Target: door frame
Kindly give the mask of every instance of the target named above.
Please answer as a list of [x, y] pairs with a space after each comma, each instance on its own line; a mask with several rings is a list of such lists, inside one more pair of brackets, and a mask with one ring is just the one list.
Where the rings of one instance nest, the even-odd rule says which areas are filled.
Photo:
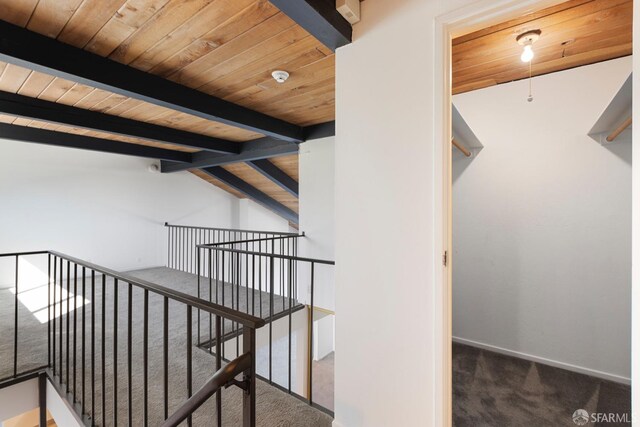
[[[441, 349], [440, 354], [435, 354], [434, 378], [435, 382], [435, 401], [434, 426], [452, 426], [452, 266], [455, 261], [452, 250], [452, 150], [451, 107], [452, 103], [451, 82], [451, 42], [455, 37], [515, 18], [527, 13], [560, 4], [567, 0], [482, 0], [441, 15], [435, 19], [434, 38], [434, 74], [433, 89], [435, 97], [434, 122], [434, 172], [435, 244], [434, 251], [436, 255], [434, 272], [435, 294], [434, 318], [437, 348]], [[640, 279], [640, 266], [634, 269], [639, 263], [639, 251], [634, 249], [640, 247], [640, 209], [640, 168], [632, 168], [634, 185], [632, 192], [634, 210], [632, 217], [633, 243], [632, 254], [633, 284]], [[633, 292], [632, 305], [632, 319], [636, 318], [634, 306], [640, 306], [640, 292]], [[636, 374], [632, 366], [632, 399], [640, 405], [640, 394], [633, 393]], [[634, 22], [640, 21], [640, 0], [634, 0]], [[634, 151], [634, 161], [640, 161], [640, 149]], [[634, 26], [634, 54], [637, 45]], [[635, 345], [634, 332], [632, 336], [632, 352]], [[446, 255], [446, 265], [440, 257]], [[634, 103], [636, 96], [636, 87], [634, 83]], [[634, 125], [640, 117], [634, 117]]]

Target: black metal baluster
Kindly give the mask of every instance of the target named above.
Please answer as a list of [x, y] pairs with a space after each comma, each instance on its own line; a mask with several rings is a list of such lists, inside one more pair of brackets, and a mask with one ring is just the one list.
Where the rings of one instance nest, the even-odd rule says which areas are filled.
[[[248, 254], [247, 254], [243, 256], [246, 258], [245, 267], [245, 274], [246, 306], [246, 311], [247, 315], [250, 311], [249, 310], [249, 261]], [[245, 250], [248, 251], [249, 247], [249, 245], [247, 241], [245, 244]]]
[[163, 322], [163, 379], [164, 401], [164, 419], [166, 420], [168, 417], [168, 336], [169, 308], [169, 304], [168, 297], [164, 296], [164, 303], [163, 307], [164, 311]]
[[149, 423], [148, 412], [148, 340], [149, 318], [148, 310], [149, 312], [149, 293], [148, 289], [144, 289], [144, 303], [143, 311], [144, 309], [143, 328], [143, 425], [147, 427]]
[[[190, 398], [192, 395], [192, 307], [189, 305], [187, 305], [187, 366], [187, 398]], [[187, 419], [188, 425], [190, 427], [192, 426], [192, 417], [190, 414]]]
[[17, 375], [18, 351], [18, 334], [19, 326], [18, 305], [19, 283], [19, 257], [17, 254], [15, 257], [15, 283], [14, 306], [14, 351], [13, 370], [13, 374], [15, 378]]
[[288, 263], [289, 278], [288, 297], [289, 302], [288, 331], [288, 390], [291, 394], [292, 370], [292, 302], [291, 293], [292, 287], [291, 275], [292, 269], [292, 260], [289, 258]]
[[270, 311], [269, 315], [270, 319], [269, 324], [269, 383], [272, 383], [272, 367], [273, 345], [273, 319], [274, 297], [274, 259], [273, 254], [270, 258]]
[[[212, 282], [213, 278], [212, 277], [213, 273], [212, 258], [212, 250], [209, 248], [207, 248], [208, 263], [209, 283], [209, 301], [211, 302], [213, 301], [212, 294]], [[212, 354], [213, 327], [213, 317], [211, 312], [209, 312], [209, 353]]]
[[76, 361], [77, 353], [77, 296], [78, 295], [77, 288], [77, 277], [78, 267], [77, 263], [74, 263], [74, 267], [73, 302], [73, 356], [73, 401], [76, 402], [77, 380], [77, 365]]
[[[236, 267], [235, 265], [236, 273], [236, 284], [237, 288], [236, 295], [236, 310], [240, 311], [240, 307], [239, 305], [240, 301], [239, 297], [240, 293], [241, 271], [240, 260], [240, 254], [236, 252]], [[239, 357], [239, 342], [240, 338], [239, 329], [239, 323], [235, 322], [236, 338], [236, 350], [235, 357]]]
[[[196, 247], [197, 265], [197, 297], [201, 299], [201, 289], [200, 291], [201, 284], [201, 280], [200, 276], [201, 272], [201, 261], [200, 257], [201, 249]], [[196, 342], [198, 346], [200, 345], [201, 329], [201, 312], [199, 308], [197, 310], [197, 335]]]
[[[256, 272], [255, 265], [255, 254], [252, 254], [252, 306], [252, 315], [255, 316], [255, 276]], [[254, 243], [252, 243], [252, 252], [256, 251], [255, 250]]]
[[[262, 278], [263, 278], [262, 273], [262, 260], [263, 258], [260, 254], [258, 257], [259, 266], [258, 264], [259, 287], [259, 317], [263, 319], [263, 314], [262, 293], [263, 293], [262, 286], [263, 281]], [[259, 252], [262, 253], [262, 241], [260, 241], [259, 244]]]
[[[247, 385], [248, 388], [243, 395], [243, 425], [249, 427], [249, 426], [254, 427], [256, 424], [256, 396], [255, 387], [256, 383], [255, 379], [256, 365], [255, 357], [251, 357], [251, 363], [249, 369], [243, 373], [243, 379]], [[256, 353], [256, 332], [254, 328], [245, 327], [243, 330], [243, 346], [244, 350], [254, 356]]]
[[81, 382], [82, 380], [81, 389], [82, 396], [81, 401], [81, 413], [84, 414], [85, 412], [85, 390], [86, 386], [85, 375], [85, 340], [85, 335], [86, 331], [85, 327], [86, 321], [86, 310], [84, 302], [85, 298], [86, 290], [86, 267], [82, 266], [82, 299], [81, 303], [82, 311], [81, 337], [82, 335], [81, 351], [82, 355], [81, 374]]
[[96, 417], [95, 412], [95, 311], [96, 307], [95, 298], [95, 270], [92, 269], [91, 274], [91, 292], [92, 296], [91, 301], [91, 421], [91, 426], [95, 425], [95, 421]]
[[133, 403], [132, 394], [132, 318], [133, 311], [132, 306], [133, 289], [131, 283], [128, 283], [127, 315], [127, 374], [128, 378], [127, 382], [128, 388], [127, 400], [128, 418], [128, 427], [132, 426]]
[[221, 294], [220, 298], [222, 301], [220, 304], [227, 306], [225, 299], [224, 301], [224, 291], [226, 280], [225, 274], [224, 255], [224, 250], [221, 251], [222, 255], [222, 285], [220, 290], [222, 291], [222, 296]]
[[117, 331], [118, 327], [118, 296], [119, 292], [118, 285], [118, 279], [114, 279], [114, 296], [113, 319], [113, 393], [112, 397], [113, 419], [113, 423], [114, 427], [117, 426], [118, 416], [118, 412], [117, 407], [118, 401], [117, 378], [118, 378], [117, 369], [117, 365], [118, 335]]
[[57, 279], [57, 257], [53, 256], [53, 318], [51, 319], [52, 323], [52, 368], [54, 377], [57, 373], [56, 354], [56, 309], [57, 303], [56, 299], [57, 291], [56, 293]]
[[[225, 298], [225, 252], [223, 249], [221, 252], [222, 261], [221, 259], [222, 265], [222, 279], [221, 294], [222, 305], [226, 307]], [[224, 358], [225, 351], [225, 347], [223, 345], [222, 350], [222, 357]]]
[[219, 286], [221, 270], [219, 262], [220, 253], [219, 249], [215, 248], [215, 253], [214, 251], [215, 259], [215, 302], [219, 304]]
[[106, 426], [106, 353], [106, 340], [105, 336], [106, 326], [106, 276], [103, 272], [102, 276], [101, 291], [101, 369], [101, 406], [102, 426]]
[[190, 269], [192, 273], [195, 269], [195, 258], [194, 254], [195, 250], [195, 242], [197, 235], [196, 230], [192, 228], [191, 233], [192, 237], [190, 251], [191, 251], [190, 258]]
[[51, 255], [52, 254], [48, 253], [47, 266], [48, 270], [47, 297], [47, 332], [48, 366], [52, 365], [51, 350], [51, 288]]
[[310, 309], [309, 314], [310, 318], [308, 324], [308, 392], [308, 396], [309, 404], [312, 405], [313, 403], [312, 394], [313, 390], [313, 386], [312, 382], [313, 378], [312, 366], [313, 356], [313, 335], [314, 301], [314, 283], [315, 263], [311, 261], [311, 270], [310, 293]]
[[[285, 310], [285, 304], [286, 280], [285, 259], [280, 257], [280, 261], [281, 289], [282, 311], [283, 313]], [[285, 255], [285, 243], [286, 239], [280, 241], [280, 249], [281, 255]]]
[[70, 313], [70, 267], [70, 261], [67, 261], [67, 298], [66, 329], [66, 393], [69, 393], [69, 370], [70, 334], [70, 323], [69, 319]]
[[63, 311], [63, 288], [64, 284], [63, 279], [63, 270], [64, 266], [62, 257], [60, 260], [60, 268], [59, 275], [60, 289], [59, 322], [60, 329], [59, 330], [59, 377], [61, 384], [63, 381]]
[[[216, 372], [221, 369], [222, 347], [222, 333], [221, 318], [218, 314], [215, 317], [216, 341]], [[222, 391], [220, 388], [216, 393], [217, 422], [217, 426], [220, 427], [222, 426]]]

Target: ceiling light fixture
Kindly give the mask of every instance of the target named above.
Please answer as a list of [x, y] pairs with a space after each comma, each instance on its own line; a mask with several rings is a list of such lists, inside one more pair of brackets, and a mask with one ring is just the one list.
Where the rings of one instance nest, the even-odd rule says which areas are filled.
[[529, 64], [529, 94], [527, 98], [528, 103], [533, 101], [532, 88], [532, 61], [534, 57], [534, 52], [532, 47], [534, 43], [538, 40], [541, 34], [541, 30], [537, 29], [533, 30], [527, 31], [517, 36], [516, 40], [519, 45], [523, 46], [523, 51], [520, 58], [522, 61]]
[[532, 46], [539, 38], [541, 34], [541, 30], [532, 30], [521, 34], [517, 36], [516, 40], [519, 45], [523, 46], [523, 51], [521, 57], [522, 62], [529, 62], [533, 59], [534, 55], [533, 51]]
[[272, 77], [279, 83], [284, 83], [289, 77], [289, 73], [285, 71], [281, 70], [277, 70], [272, 72]]

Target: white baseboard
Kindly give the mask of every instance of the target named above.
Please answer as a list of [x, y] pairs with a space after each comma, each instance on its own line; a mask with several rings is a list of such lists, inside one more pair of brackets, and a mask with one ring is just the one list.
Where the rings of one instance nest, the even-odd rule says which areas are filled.
[[453, 342], [454, 342], [510, 356], [519, 358], [563, 369], [583, 374], [627, 385], [631, 385], [631, 379], [626, 377], [587, 368], [558, 361], [544, 358], [524, 353], [503, 348], [475, 341], [457, 337], [452, 337]]

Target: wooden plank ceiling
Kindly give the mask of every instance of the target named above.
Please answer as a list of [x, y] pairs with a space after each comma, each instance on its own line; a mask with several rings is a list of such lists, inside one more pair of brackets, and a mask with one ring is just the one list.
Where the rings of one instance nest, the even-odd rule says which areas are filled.
[[[0, 19], [32, 31], [138, 69], [299, 126], [307, 126], [333, 121], [335, 114], [334, 53], [266, 0], [0, 0]], [[0, 62], [0, 90], [81, 108], [238, 142], [261, 138], [261, 134], [201, 118], [11, 64]], [[91, 136], [188, 152], [198, 150], [157, 142], [5, 115], [0, 115], [0, 122]], [[298, 200], [249, 166], [241, 163], [223, 167], [289, 208], [298, 212]], [[270, 159], [293, 179], [298, 179], [298, 155]], [[290, 72], [290, 79], [285, 84], [276, 84], [270, 73], [278, 68]], [[219, 181], [199, 171], [191, 171], [239, 197], [243, 195]]]
[[521, 48], [516, 41], [516, 36], [529, 30], [540, 29], [542, 33], [539, 40], [533, 45], [535, 56], [532, 62], [532, 75], [540, 75], [630, 55], [632, 51], [632, 0], [572, 0], [549, 8], [534, 12], [518, 18], [453, 39], [452, 60], [453, 94], [461, 93], [528, 77], [529, 65], [520, 61]]

